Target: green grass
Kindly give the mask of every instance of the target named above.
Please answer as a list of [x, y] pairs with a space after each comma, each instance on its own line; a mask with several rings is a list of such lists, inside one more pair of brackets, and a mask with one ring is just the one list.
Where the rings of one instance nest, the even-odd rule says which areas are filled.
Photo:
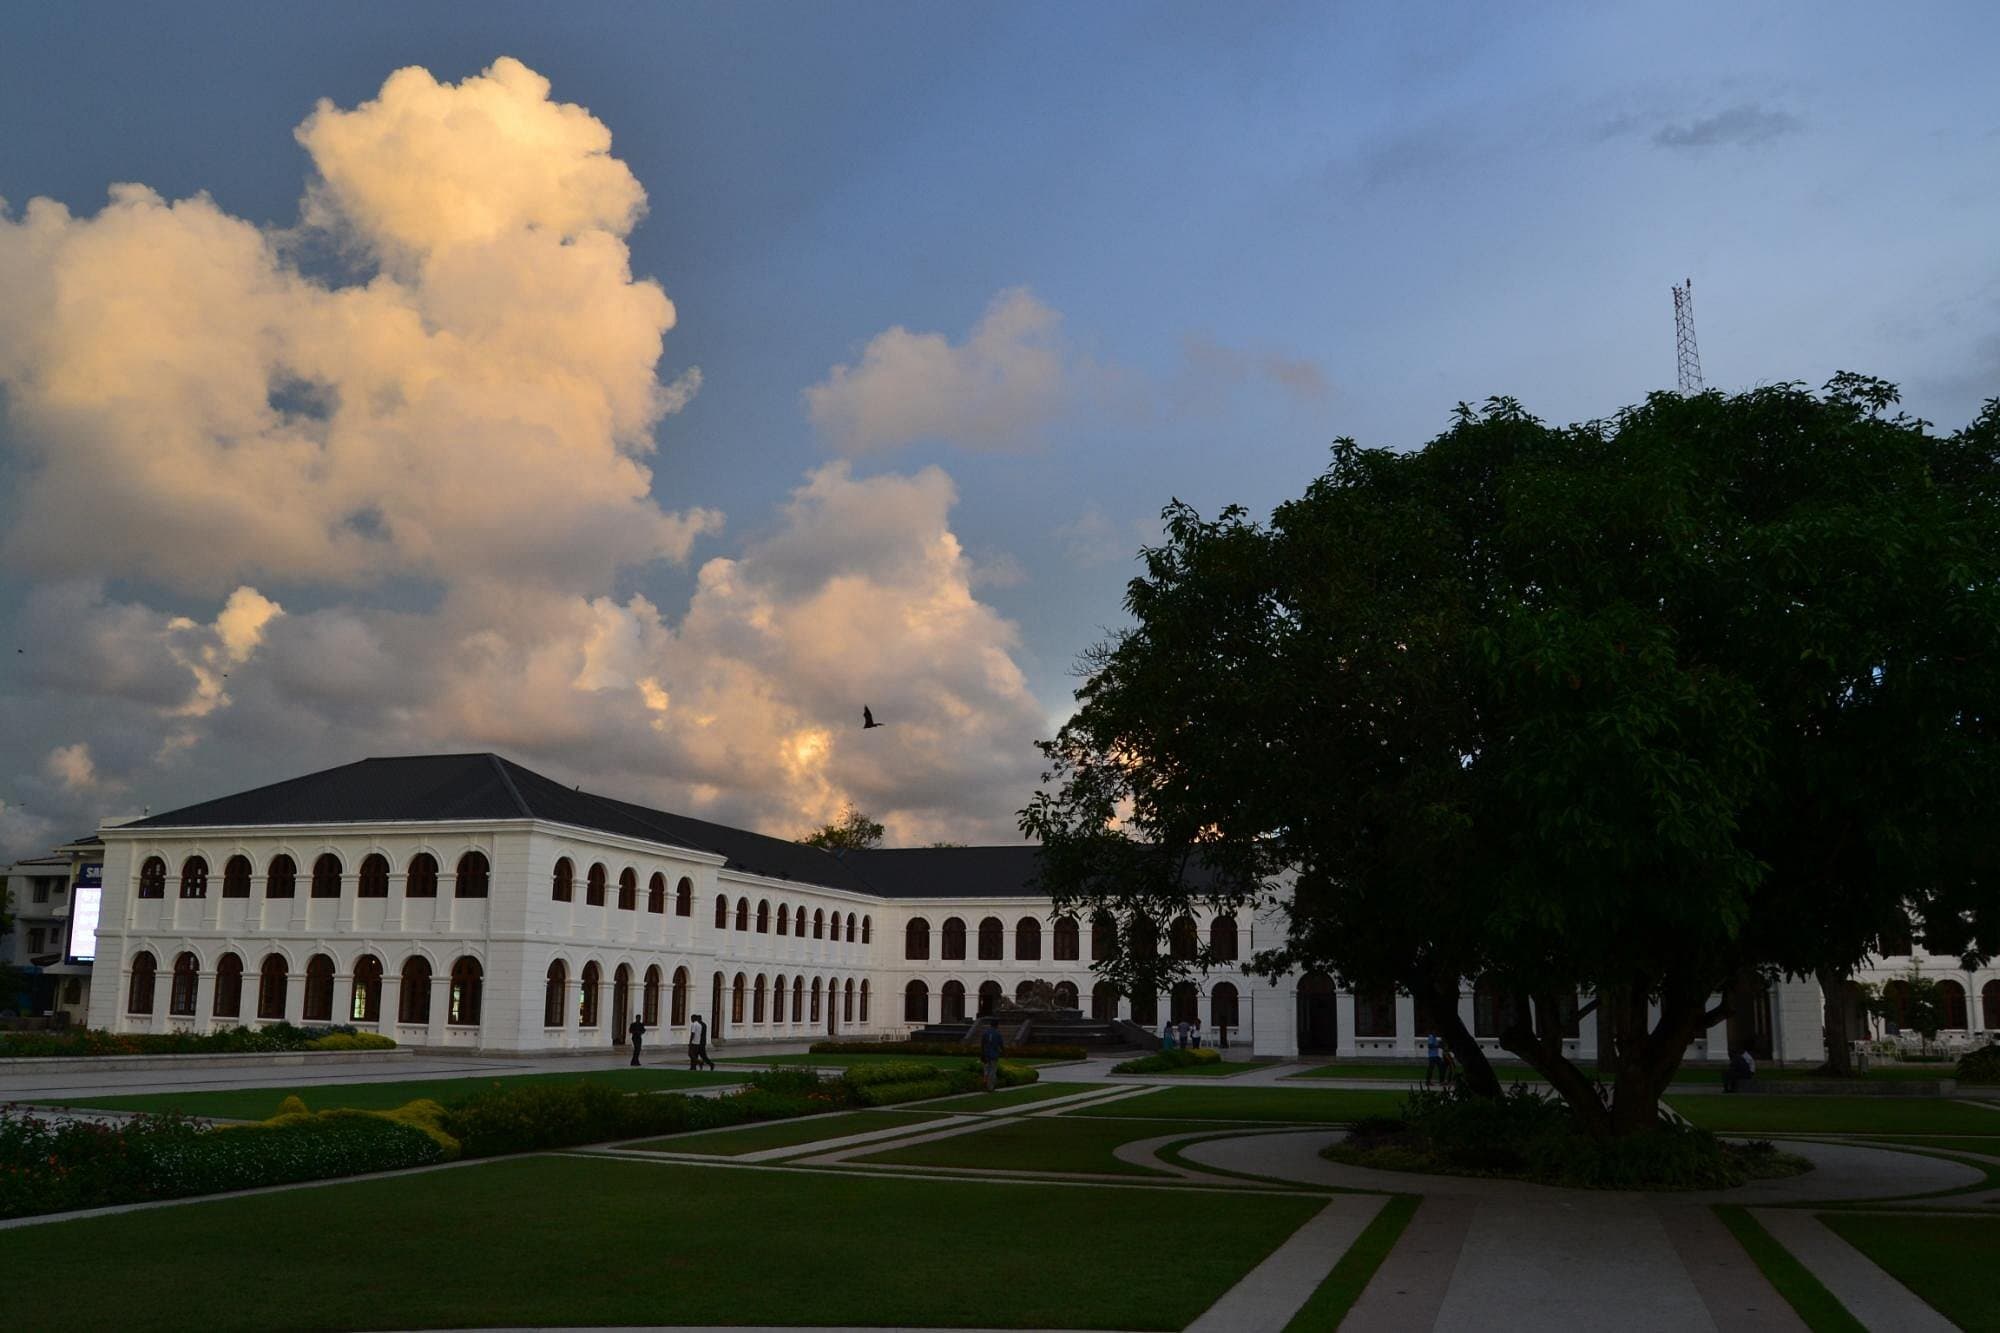
[[1867, 1142], [1907, 1146], [1949, 1152], [1960, 1152], [2000, 1157], [2000, 1137], [1884, 1135], [1870, 1137]]
[[1194, 1077], [1211, 1078], [1225, 1078], [1246, 1073], [1261, 1066], [1250, 1062], [1217, 1061], [1166, 1070], [1155, 1071], [1133, 1077], [1162, 1078]]
[[1961, 1329], [1979, 1331], [2000, 1330], [2000, 1303], [1995, 1302], [1992, 1266], [2000, 1251], [2000, 1217], [1921, 1217], [1836, 1213], [1818, 1215], [1825, 1224]]
[[1094, 1091], [1108, 1090], [1115, 1085], [1082, 1083], [1040, 1083], [989, 1093], [976, 1093], [935, 1100], [925, 1104], [934, 1106], [940, 1111], [953, 1114], [998, 1110]]
[[662, 1138], [626, 1145], [640, 1150], [733, 1156], [757, 1151], [808, 1144], [854, 1134], [920, 1124], [945, 1118], [937, 1113], [869, 1110]]
[[1354, 1305], [1415, 1214], [1420, 1200], [1415, 1196], [1404, 1195], [1391, 1198], [1336, 1263], [1328, 1275], [1284, 1329], [1284, 1333], [1316, 1333], [1337, 1328]]
[[1174, 1133], [1200, 1134], [1215, 1131], [1215, 1123], [1165, 1123], [1149, 1121], [1092, 1121], [1054, 1117], [996, 1119], [990, 1128], [900, 1148], [892, 1148], [857, 1159], [871, 1163], [974, 1169], [1155, 1176], [1172, 1174], [1120, 1161], [1112, 1150], [1123, 1143]]
[[[1422, 1083], [1425, 1065], [1421, 1062], [1335, 1062], [1288, 1075], [1288, 1079], [1360, 1079]], [[1861, 1083], [1927, 1081], [1951, 1077], [1952, 1066], [1880, 1066], [1854, 1080]], [[1763, 1083], [1821, 1081], [1825, 1078], [1810, 1067], [1765, 1068], [1756, 1076]], [[1685, 1065], [1673, 1075], [1675, 1084], [1721, 1084], [1725, 1070], [1718, 1066]], [[1501, 1084], [1544, 1082], [1541, 1076], [1523, 1064], [1495, 1061], [1494, 1067]], [[1595, 1069], [1584, 1072], [1595, 1077]]]
[[[886, 1053], [865, 1053], [832, 1055], [786, 1054], [762, 1057], [730, 1057], [717, 1061], [720, 1065], [843, 1068], [889, 1060], [914, 1062], [944, 1068], [977, 1068], [980, 1062], [976, 1056], [954, 1055], [917, 1055]], [[1018, 1060], [1002, 1055], [1008, 1063], [1035, 1066], [1060, 1062], [1044, 1057], [1030, 1058]]]
[[179, 1111], [189, 1115], [222, 1119], [255, 1120], [271, 1117], [287, 1095], [298, 1095], [313, 1110], [339, 1108], [390, 1109], [424, 1097], [448, 1104], [494, 1086], [515, 1086], [531, 1082], [598, 1082], [629, 1091], [652, 1091], [741, 1083], [744, 1074], [695, 1072], [671, 1069], [622, 1067], [600, 1070], [487, 1077], [212, 1090], [191, 1090], [135, 1095], [84, 1095], [47, 1103], [111, 1110], [152, 1112]]
[[1265, 1087], [1171, 1087], [1093, 1107], [1088, 1105], [1062, 1114], [1077, 1117], [1146, 1117], [1318, 1124], [1348, 1122], [1360, 1116], [1394, 1114], [1402, 1101], [1402, 1093], [1370, 1090], [1314, 1090]]
[[1746, 1209], [1732, 1205], [1717, 1206], [1717, 1215], [1775, 1289], [1779, 1292], [1813, 1333], [1866, 1333], [1866, 1329], [1803, 1264], [1782, 1247]]
[[30, 1227], [6, 1233], [7, 1267], [63, 1292], [64, 1321], [77, 1328], [242, 1330], [687, 1324], [1183, 1329], [1321, 1207], [1319, 1198], [1203, 1195], [1200, 1244], [1176, 1246], [1173, 1262], [1148, 1266], [1142, 1280], [1108, 1280], [1106, 1260], [1160, 1229], [1162, 1203], [1156, 1190], [720, 1169], [701, 1165], [570, 1156], [517, 1158], [432, 1173], [185, 1204], [171, 1208]]
[[1705, 1096], [1671, 1097], [1668, 1102], [1697, 1126], [1730, 1133], [1979, 1134], [2000, 1132], [2000, 1113], [1944, 1098], [1857, 1096]]

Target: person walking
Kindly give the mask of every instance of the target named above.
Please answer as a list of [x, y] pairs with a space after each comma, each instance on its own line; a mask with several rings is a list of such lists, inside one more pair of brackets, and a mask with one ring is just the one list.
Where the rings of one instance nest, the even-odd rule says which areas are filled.
[[1427, 1036], [1425, 1044], [1426, 1058], [1426, 1074], [1425, 1087], [1432, 1087], [1434, 1078], [1440, 1085], [1443, 1080], [1443, 1044], [1434, 1030]]
[[1161, 1036], [1161, 1051], [1171, 1051], [1175, 1049], [1177, 1044], [1174, 1024], [1170, 1022], [1163, 1025]]
[[641, 1050], [644, 1035], [647, 1029], [642, 1014], [635, 1014], [628, 1029], [631, 1046], [631, 1055], [630, 1066], [639, 1068], [641, 1061]]
[[708, 1029], [702, 1016], [698, 1014], [693, 1017], [689, 1032], [689, 1049], [690, 1071], [697, 1071], [703, 1069], [713, 1070], [717, 1067], [708, 1054]]
[[993, 1092], [997, 1087], [998, 1066], [1004, 1043], [997, 1024], [989, 1024], [983, 1028], [980, 1043], [983, 1082], [986, 1092]]

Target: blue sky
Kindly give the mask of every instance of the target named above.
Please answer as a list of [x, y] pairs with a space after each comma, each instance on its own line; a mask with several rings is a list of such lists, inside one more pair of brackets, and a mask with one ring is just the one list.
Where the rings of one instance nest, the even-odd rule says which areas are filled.
[[[1131, 554], [1168, 498], [1266, 508], [1307, 483], [1336, 435], [1411, 447], [1441, 428], [1453, 403], [1506, 392], [1553, 420], [1600, 416], [1674, 380], [1670, 284], [1691, 276], [1707, 380], [1726, 389], [1861, 369], [1899, 382], [1916, 413], [1955, 426], [2000, 388], [2000, 97], [1990, 71], [2000, 14], [1988, 5], [1758, 7], [1021, 5], [603, 6], [17, 7], [0, 16], [0, 192], [16, 217], [38, 195], [95, 215], [111, 182], [141, 181], [170, 201], [206, 191], [223, 214], [272, 231], [293, 227], [315, 163], [292, 133], [322, 98], [352, 110], [406, 65], [453, 85], [512, 55], [602, 124], [648, 202], [627, 243], [634, 276], [658, 281], [678, 311], [655, 370], [663, 384], [699, 366], [700, 392], [651, 424], [651, 494], [661, 512], [720, 511], [682, 557], [621, 558], [564, 576], [570, 599], [656, 607], [632, 653], [673, 640], [673, 675], [619, 668], [680, 697], [742, 655], [696, 646], [701, 570], [719, 556], [790, 595], [785, 554], [837, 581], [841, 522], [870, 526], [868, 497], [793, 493], [834, 464], [845, 487], [889, 486], [937, 467], [950, 484], [875, 535], [922, 546], [935, 508], [966, 555], [952, 591], [985, 609], [968, 635], [1020, 672], [992, 698], [914, 640], [880, 688], [941, 703], [870, 700], [886, 715], [922, 713], [921, 754], [858, 754], [833, 703], [787, 673], [812, 673], [810, 644], [764, 661], [732, 706], [779, 708], [782, 760], [603, 742], [630, 729], [612, 713], [502, 726], [442, 685], [397, 704], [398, 728], [364, 720], [365, 684], [281, 672], [282, 633], [248, 656], [222, 639], [157, 656], [158, 677], [104, 663], [114, 641], [72, 631], [93, 617], [168, 641], [174, 615], [207, 625], [238, 584], [284, 607], [283, 632], [356, 635], [394, 656], [395, 618], [449, 607], [473, 575], [419, 560], [356, 577], [251, 551], [228, 568], [160, 578], [142, 507], [125, 516], [120, 555], [46, 565], [16, 555], [0, 585], [0, 615], [53, 662], [0, 681], [0, 840], [19, 846], [115, 809], [166, 805], [395, 746], [495, 745], [568, 776], [784, 831], [845, 798], [888, 812], [902, 836], [1003, 835], [1034, 776], [1030, 741], [1066, 708], [1074, 655], [1115, 622]], [[945, 404], [895, 439], [844, 440], [804, 398], [894, 327], [960, 344], [1014, 292], [1030, 300], [1055, 386], [1027, 393], [1000, 368], [1000, 397], [1033, 409], [982, 432]], [[58, 447], [0, 359], [0, 468], [15, 507], [77, 499], [30, 484]], [[226, 703], [190, 713], [188, 655], [237, 659]], [[447, 629], [515, 641], [526, 631], [467, 609]], [[601, 662], [575, 673], [595, 711], [612, 690]], [[949, 718], [983, 717], [976, 743], [954, 746]]]

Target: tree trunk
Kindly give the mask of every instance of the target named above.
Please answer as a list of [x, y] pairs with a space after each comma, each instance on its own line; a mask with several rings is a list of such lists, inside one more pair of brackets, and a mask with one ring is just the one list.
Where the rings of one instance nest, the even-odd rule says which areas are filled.
[[1822, 966], [1814, 972], [1823, 994], [1823, 1028], [1826, 1059], [1821, 1071], [1835, 1077], [1847, 1077], [1852, 1075], [1851, 1042], [1847, 1021], [1847, 970]]
[[1526, 994], [1513, 997], [1499, 1037], [1502, 1047], [1519, 1057], [1547, 1079], [1571, 1110], [1586, 1133], [1595, 1138], [1607, 1138], [1614, 1132], [1610, 1116], [1594, 1082], [1563, 1053], [1561, 1028], [1557, 1020], [1557, 1009], [1551, 997], [1532, 1007]]
[[1455, 1057], [1460, 1079], [1467, 1090], [1478, 1096], [1497, 1098], [1502, 1094], [1498, 1077], [1484, 1049], [1462, 1020], [1458, 1011], [1458, 990], [1455, 982], [1448, 990], [1434, 984], [1425, 976], [1406, 983], [1405, 987], [1436, 1020], [1441, 1036]]
[[1669, 984], [1662, 995], [1660, 1019], [1652, 1023], [1646, 978], [1634, 978], [1634, 984], [1617, 994], [1599, 994], [1598, 1019], [1600, 1075], [1608, 1070], [1612, 1089], [1608, 1105], [1597, 1084], [1563, 1054], [1559, 1007], [1554, 996], [1538, 997], [1535, 1017], [1529, 1018], [1527, 996], [1515, 1000], [1516, 1012], [1503, 1027], [1501, 1044], [1547, 1078], [1589, 1136], [1600, 1138], [1625, 1137], [1658, 1127], [1660, 1100], [1678, 1068], [1695, 1033], [1726, 1014], [1726, 1003], [1711, 1012], [1706, 1007], [1706, 992]]

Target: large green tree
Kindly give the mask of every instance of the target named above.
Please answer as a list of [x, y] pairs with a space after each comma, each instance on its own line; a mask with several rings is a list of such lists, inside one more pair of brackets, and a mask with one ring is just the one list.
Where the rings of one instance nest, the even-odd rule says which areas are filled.
[[[1261, 525], [1234, 508], [1210, 521], [1177, 504], [1126, 597], [1133, 625], [1091, 654], [1077, 714], [1045, 748], [1051, 771], [1021, 819], [1045, 843], [1045, 885], [1069, 906], [1119, 916], [1121, 948], [1100, 966], [1129, 989], [1163, 983], [1206, 960], [1160, 957], [1149, 941], [1195, 902], [1226, 911], [1274, 896], [1289, 912], [1286, 938], [1254, 961], [1268, 971], [1326, 968], [1354, 987], [1394, 986], [1417, 996], [1482, 1091], [1497, 1085], [1455, 1004], [1465, 977], [1501, 995], [1501, 1044], [1546, 1075], [1593, 1133], [1647, 1129], [1690, 1040], [1725, 1017], [1738, 988], [1778, 974], [1845, 976], [1883, 935], [1916, 921], [1933, 942], [1970, 955], [1991, 951], [2000, 925], [1992, 803], [2000, 794], [2000, 542], [2000, 404], [1950, 438], [1888, 410], [1892, 388], [1846, 375], [1817, 395], [1786, 385], [1739, 395], [1657, 396], [1607, 422], [1555, 429], [1499, 398], [1409, 454], [1337, 445], [1331, 470]], [[1595, 1018], [1608, 1097], [1563, 1051], [1579, 998]]]

